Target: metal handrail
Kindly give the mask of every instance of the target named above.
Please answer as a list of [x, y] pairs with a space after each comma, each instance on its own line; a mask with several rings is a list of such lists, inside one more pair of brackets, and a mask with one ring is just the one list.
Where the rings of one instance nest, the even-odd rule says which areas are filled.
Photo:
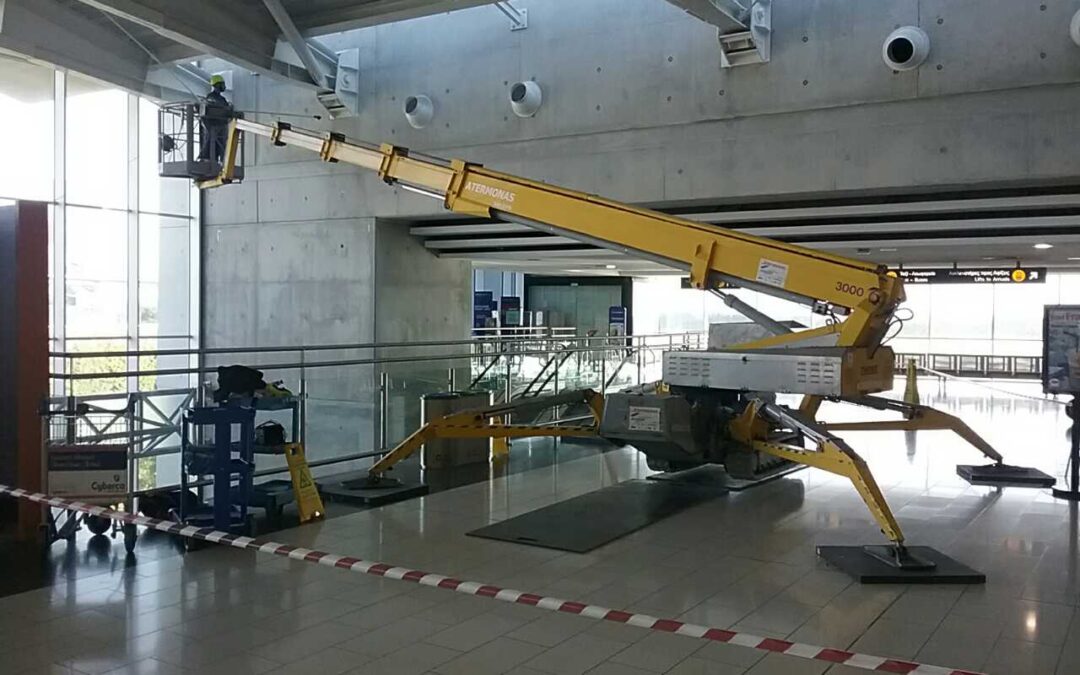
[[[309, 352], [363, 349], [383, 349], [390, 348], [496, 344], [506, 342], [527, 342], [542, 339], [551, 339], [553, 336], [524, 336], [505, 335], [456, 340], [417, 341], [388, 343], [356, 343], [289, 346], [195, 348], [183, 349], [139, 350], [87, 352], [48, 352], [51, 358], [75, 359], [113, 357], [205, 355], [222, 354]], [[638, 339], [681, 337], [700, 334], [696, 332], [688, 333], [667, 333], [627, 336]], [[613, 339], [609, 336], [598, 336], [558, 336], [560, 340], [588, 342]]]
[[[371, 365], [388, 363], [424, 362], [486, 358], [492, 354], [459, 353], [455, 354], [391, 357], [376, 357], [361, 359], [351, 359], [324, 361], [307, 361], [250, 365], [249, 367], [261, 370], [290, 370]], [[57, 380], [68, 381], [117, 379], [146, 376], [192, 375], [213, 373], [217, 371], [217, 366], [135, 370], [100, 373], [51, 373], [50, 377]], [[510, 356], [545, 356], [551, 354], [552, 350], [548, 349], [513, 351]], [[574, 353], [594, 352], [598, 349], [610, 349], [610, 346], [603, 345], [592, 347], [564, 347], [560, 351]], [[645, 348], [661, 348], [665, 345], [640, 345]], [[602, 339], [609, 341], [613, 338], [606, 336]], [[261, 351], [252, 348], [251, 353]], [[596, 338], [583, 338], [590, 341]], [[412, 343], [417, 346], [423, 343]]]
[[1018, 379], [1040, 379], [1042, 371], [1042, 356], [1012, 355], [961, 354], [920, 353], [896, 353], [895, 366], [898, 372], [903, 371], [909, 360], [913, 360], [918, 367], [942, 372], [952, 375], [959, 375], [991, 377], [1006, 377]]

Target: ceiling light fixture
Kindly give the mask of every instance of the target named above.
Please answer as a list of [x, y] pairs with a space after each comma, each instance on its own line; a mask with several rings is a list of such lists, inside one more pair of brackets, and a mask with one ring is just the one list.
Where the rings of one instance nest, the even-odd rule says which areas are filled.
[[1053, 245], [1048, 243], [1038, 243], [1033, 246], [1033, 248], [1041, 250], [1045, 250], [1053, 248]]
[[617, 266], [613, 264], [606, 264], [605, 267], [607, 269], [612, 270], [617, 268]]

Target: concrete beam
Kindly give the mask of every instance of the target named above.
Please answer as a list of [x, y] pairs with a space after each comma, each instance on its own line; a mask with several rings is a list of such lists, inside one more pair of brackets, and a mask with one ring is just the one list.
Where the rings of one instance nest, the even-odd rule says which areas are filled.
[[700, 20], [718, 27], [722, 33], [726, 33], [748, 29], [749, 24], [750, 6], [754, 0], [666, 0], [671, 4], [675, 5]]
[[287, 2], [293, 20], [304, 35], [322, 35], [376, 25], [396, 22], [495, 3], [495, 0], [370, 0], [363, 2], [352, 0], [323, 0], [317, 1], [303, 0]]
[[[257, 73], [290, 81], [295, 84], [318, 90], [320, 86], [303, 70], [276, 61], [273, 56], [277, 40], [278, 30], [271, 17], [261, 10], [238, 2], [223, 3], [210, 0], [77, 0], [114, 16], [146, 27], [200, 54], [211, 55]], [[177, 54], [166, 54], [169, 60], [177, 60]]]
[[134, 92], [160, 98], [162, 93], [159, 87], [145, 80], [150, 57], [122, 33], [110, 25], [88, 21], [84, 15], [55, 0], [7, 0], [0, 3], [0, 49], [15, 54], [60, 68], [71, 70]]
[[171, 90], [168, 94], [162, 97], [170, 100], [177, 98], [171, 92], [182, 92], [182, 97], [190, 99], [192, 95], [203, 96], [209, 91], [209, 84], [210, 74], [190, 64], [179, 63], [154, 66], [149, 69], [147, 75], [147, 81], [160, 87], [164, 90]]
[[280, 0], [262, 0], [265, 6], [282, 32], [286, 40], [291, 46], [314, 82], [324, 89], [330, 88], [328, 79], [312, 49], [303, 37]]

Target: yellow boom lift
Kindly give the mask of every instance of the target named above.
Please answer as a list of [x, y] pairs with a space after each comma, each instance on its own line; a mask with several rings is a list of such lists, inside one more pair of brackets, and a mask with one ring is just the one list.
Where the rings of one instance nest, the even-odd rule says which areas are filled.
[[[459, 414], [421, 428], [370, 469], [374, 478], [436, 436], [500, 437], [597, 435], [636, 446], [656, 468], [679, 468], [711, 463], [724, 465], [730, 474], [752, 478], [780, 463], [803, 463], [850, 479], [890, 544], [864, 547], [868, 554], [899, 569], [927, 570], [935, 564], [906, 550], [903, 533], [864, 459], [832, 432], [842, 430], [953, 430], [1000, 466], [1003, 457], [958, 418], [927, 407], [872, 396], [893, 387], [894, 353], [883, 344], [904, 295], [902, 282], [878, 265], [700, 223], [499, 172], [469, 162], [431, 157], [389, 144], [378, 145], [348, 140], [339, 134], [305, 131], [279, 121], [271, 125], [239, 118], [232, 121], [221, 175], [198, 184], [205, 189], [234, 181], [236, 152], [244, 133], [267, 137], [274, 145], [306, 148], [329, 162], [341, 162], [374, 171], [384, 182], [435, 198], [455, 213], [516, 223], [654, 261], [688, 272], [693, 287], [716, 293], [762, 328], [765, 336], [736, 346], [700, 352], [675, 351], [664, 354], [663, 384], [650, 392], [609, 394], [602, 400], [590, 391], [577, 394], [596, 416], [595, 425], [579, 427], [509, 425], [502, 422], [513, 403]], [[751, 289], [808, 306], [832, 319], [822, 328], [792, 331], [720, 289]], [[825, 399], [901, 413], [903, 419], [826, 425], [815, 418]], [[798, 409], [775, 404], [775, 393], [802, 394]]]

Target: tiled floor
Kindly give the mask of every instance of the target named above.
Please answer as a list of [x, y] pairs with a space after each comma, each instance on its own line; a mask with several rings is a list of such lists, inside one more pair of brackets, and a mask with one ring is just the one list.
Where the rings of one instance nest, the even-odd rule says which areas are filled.
[[[1076, 509], [1051, 498], [1045, 490], [972, 488], [955, 476], [955, 463], [979, 463], [980, 456], [947, 434], [934, 432], [911, 438], [902, 433], [850, 433], [845, 438], [866, 457], [912, 543], [932, 545], [988, 573], [986, 586], [952, 587], [861, 586], [815, 559], [814, 544], [877, 542], [878, 530], [850, 484], [817, 471], [804, 471], [771, 484], [707, 502], [586, 555], [570, 554], [463, 536], [470, 529], [649, 472], [644, 461], [629, 448], [580, 458], [276, 534], [278, 540], [545, 594], [816, 644], [998, 673], [1080, 673], [1080, 566]], [[212, 548], [191, 554], [147, 560], [0, 599], [0, 673], [336, 673], [473, 675], [561, 673], [788, 674], [862, 671], [586, 619], [234, 550]], [[924, 400], [958, 412], [1014, 462], [1061, 474], [1066, 454], [1065, 418], [1061, 407], [950, 383], [946, 396], [924, 382]], [[849, 414], [826, 407], [824, 417], [840, 420]], [[1008, 382], [997, 386], [1034, 393], [1032, 388]]]

